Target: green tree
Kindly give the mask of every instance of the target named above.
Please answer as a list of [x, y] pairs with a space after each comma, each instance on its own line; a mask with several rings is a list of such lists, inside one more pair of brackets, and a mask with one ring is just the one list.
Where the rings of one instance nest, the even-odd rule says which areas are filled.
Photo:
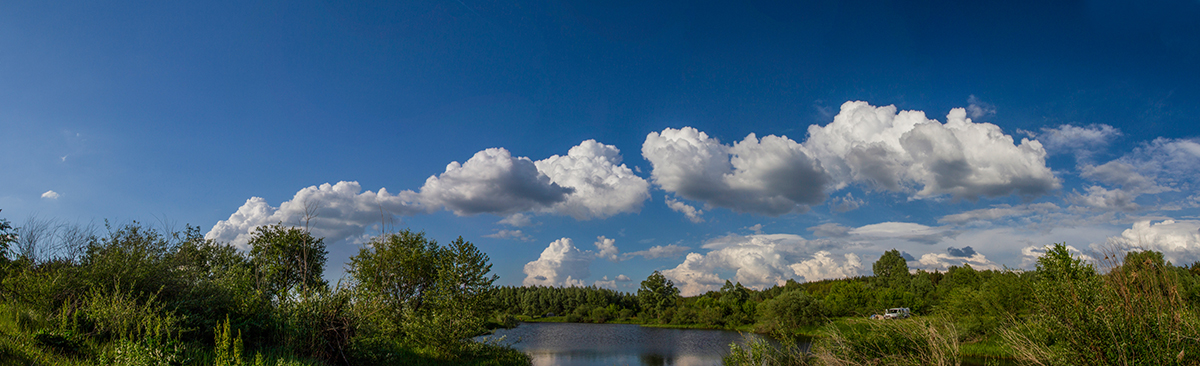
[[396, 311], [406, 308], [419, 311], [424, 302], [425, 295], [436, 283], [436, 257], [438, 249], [437, 243], [425, 237], [425, 233], [415, 233], [408, 230], [404, 230], [397, 233], [389, 234], [373, 239], [365, 246], [350, 261], [348, 272], [357, 282], [360, 288]]
[[828, 312], [820, 300], [810, 297], [803, 289], [784, 292], [775, 298], [763, 301], [758, 307], [759, 318], [774, 334], [787, 336], [788, 332], [802, 326], [820, 325], [826, 321]]
[[280, 224], [258, 227], [248, 242], [251, 248], [249, 256], [252, 266], [255, 270], [259, 288], [264, 294], [277, 300], [287, 297], [293, 289], [308, 290], [316, 287], [325, 288], [327, 284], [322, 277], [327, 255], [326, 246], [323, 238], [315, 238], [306, 230], [295, 227], [284, 226]]
[[910, 276], [906, 261], [898, 250], [893, 249], [884, 253], [873, 265], [873, 271], [875, 278], [875, 284], [879, 287], [906, 290], [910, 283]]
[[359, 285], [362, 302], [383, 304], [378, 319], [391, 325], [375, 328], [385, 337], [399, 336], [448, 357], [455, 355], [468, 342], [470, 337], [484, 332], [486, 320], [491, 314], [496, 275], [489, 275], [491, 268], [488, 256], [460, 237], [443, 248], [423, 234], [405, 230], [398, 233], [384, 235], [373, 240], [351, 259], [349, 272]]
[[0, 218], [0, 261], [7, 261], [8, 259], [9, 245], [16, 241], [15, 229], [11, 225], [8, 220]]
[[651, 317], [656, 317], [664, 310], [669, 307], [674, 306], [676, 299], [679, 295], [680, 291], [674, 286], [673, 282], [667, 279], [658, 271], [654, 271], [647, 279], [642, 282], [637, 294], [639, 303], [642, 309], [648, 313]]

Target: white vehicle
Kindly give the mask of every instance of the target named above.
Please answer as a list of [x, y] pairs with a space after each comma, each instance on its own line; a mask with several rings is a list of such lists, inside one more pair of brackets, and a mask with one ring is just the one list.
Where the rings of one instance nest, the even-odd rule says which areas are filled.
[[889, 308], [883, 316], [884, 319], [902, 319], [910, 317], [910, 308]]

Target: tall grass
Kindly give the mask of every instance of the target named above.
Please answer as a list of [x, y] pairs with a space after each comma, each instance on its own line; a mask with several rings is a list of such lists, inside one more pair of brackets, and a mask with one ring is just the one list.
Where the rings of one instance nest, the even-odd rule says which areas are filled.
[[1004, 331], [1003, 336], [1011, 345], [1018, 359], [1030, 364], [1043, 365], [1156, 365], [1200, 363], [1200, 320], [1193, 305], [1183, 300], [1179, 290], [1179, 269], [1164, 262], [1161, 253], [1107, 249], [1098, 261], [1102, 274], [1080, 260], [1071, 258], [1064, 247], [1058, 246], [1039, 260], [1039, 277], [1034, 291], [1040, 311], [1028, 322]]
[[906, 320], [886, 321], [859, 319], [848, 320], [844, 325], [831, 324], [828, 328], [829, 337], [824, 339], [815, 346], [814, 355], [823, 365], [840, 366], [877, 365], [936, 365], [940, 366], [959, 365], [961, 361], [958, 339], [958, 332], [952, 323], [940, 318], [919, 318]]

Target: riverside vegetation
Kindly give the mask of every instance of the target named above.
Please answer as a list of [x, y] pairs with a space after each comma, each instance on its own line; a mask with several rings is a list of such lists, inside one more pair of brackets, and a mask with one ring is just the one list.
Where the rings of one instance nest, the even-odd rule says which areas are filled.
[[491, 297], [494, 287], [487, 256], [460, 238], [443, 246], [410, 230], [376, 236], [350, 260], [347, 281], [331, 285], [320, 278], [326, 262], [325, 243], [302, 228], [279, 225], [259, 227], [250, 239], [248, 252], [203, 238], [195, 226], [179, 231], [157, 230], [135, 223], [113, 227], [106, 224], [102, 236], [95, 227], [61, 225], [45, 220], [31, 220], [19, 229], [0, 219], [0, 365], [401, 365], [528, 365], [529, 357], [508, 347], [470, 341], [472, 336], [485, 333], [492, 317]]
[[[321, 279], [326, 257], [324, 242], [302, 228], [277, 225], [258, 228], [245, 251], [203, 238], [193, 226], [180, 231], [156, 230], [134, 223], [110, 228], [101, 236], [95, 228], [33, 220], [19, 228], [0, 222], [0, 365], [54, 364], [179, 365], [485, 364], [490, 365], [529, 364], [529, 357], [506, 346], [469, 340], [495, 326], [513, 326], [519, 321], [615, 322], [674, 327], [732, 329], [772, 334], [779, 342], [756, 341], [731, 345], [726, 365], [955, 365], [970, 357], [986, 356], [1012, 363], [1047, 365], [1147, 365], [1200, 363], [1200, 335], [1196, 304], [1200, 302], [1200, 264], [1182, 267], [1166, 262], [1160, 252], [1111, 250], [1093, 265], [1071, 254], [1065, 245], [1056, 244], [1037, 260], [1036, 271], [977, 270], [969, 266], [953, 267], [944, 272], [910, 271], [899, 251], [888, 251], [873, 266], [873, 276], [788, 284], [758, 291], [728, 281], [720, 290], [686, 298], [658, 271], [650, 275], [635, 294], [593, 287], [494, 287], [487, 256], [461, 238], [443, 246], [419, 233], [404, 231], [377, 236], [349, 261], [347, 281], [331, 285]], [[892, 321], [867, 320], [866, 316], [890, 307], [912, 307], [915, 318]]]

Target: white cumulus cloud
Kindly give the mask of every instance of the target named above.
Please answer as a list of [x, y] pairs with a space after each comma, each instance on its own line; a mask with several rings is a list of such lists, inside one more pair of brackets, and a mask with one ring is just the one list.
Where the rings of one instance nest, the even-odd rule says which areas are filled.
[[420, 191], [422, 201], [431, 206], [442, 206], [461, 216], [480, 213], [493, 213], [506, 214], [534, 210], [564, 202], [573, 190], [552, 182], [548, 176], [539, 171], [533, 161], [524, 157], [513, 157], [508, 150], [501, 148], [490, 148], [477, 153], [464, 163], [451, 162], [441, 175], [429, 177]]
[[639, 211], [645, 200], [649, 198], [648, 183], [623, 164], [620, 152], [615, 146], [602, 144], [593, 140], [587, 140], [576, 146], [571, 148], [566, 156], [555, 155], [534, 163], [539, 171], [549, 177], [552, 183], [572, 189], [564, 201], [556, 203], [551, 210], [557, 213], [571, 216], [579, 220], [610, 217], [619, 213]]
[[759, 140], [754, 133], [731, 145], [726, 145], [691, 127], [679, 129], [665, 129], [661, 133], [651, 132], [643, 143], [642, 154], [653, 165], [652, 180], [663, 189], [688, 199], [701, 201], [714, 206], [729, 208], [739, 212], [750, 212], [771, 215], [780, 215], [795, 211], [804, 211], [810, 206], [822, 202], [828, 178], [818, 162], [812, 158], [806, 148], [785, 136], [768, 135]]
[[949, 266], [960, 266], [969, 265], [977, 270], [987, 270], [985, 269], [998, 270], [1002, 267], [989, 260], [982, 253], [973, 253], [973, 255], [967, 257], [956, 255], [953, 253], [926, 253], [919, 258], [915, 267], [920, 269], [945, 271]]
[[537, 260], [529, 262], [523, 267], [526, 277], [523, 281], [523, 286], [558, 286], [562, 287], [577, 286], [585, 286], [583, 279], [590, 276], [589, 266], [596, 257], [593, 253], [582, 251], [575, 247], [571, 239], [567, 238], [562, 238], [549, 244], [547, 248], [543, 251]]
[[1194, 220], [1165, 220], [1157, 223], [1148, 220], [1135, 223], [1131, 228], [1124, 231], [1120, 235], [1108, 238], [1106, 245], [1114, 245], [1121, 248], [1161, 251], [1166, 259], [1177, 265], [1187, 265], [1200, 260], [1200, 221]]
[[805, 282], [819, 281], [826, 279], [848, 278], [861, 275], [863, 271], [863, 265], [858, 255], [851, 253], [843, 254], [844, 260], [840, 263], [827, 251], [818, 251], [812, 258], [789, 266], [794, 272], [798, 276]]
[[844, 103], [834, 121], [825, 126], [810, 126], [806, 146], [833, 177], [837, 188], [857, 182], [879, 190], [914, 192], [911, 198], [925, 198], [943, 195], [972, 200], [985, 196], [992, 197], [1014, 194], [1037, 196], [1059, 188], [1059, 181], [1045, 163], [1046, 152], [1038, 141], [1023, 139], [1017, 144], [997, 126], [989, 123], [976, 123], [967, 118], [965, 109], [957, 108], [950, 111], [945, 124], [929, 119], [920, 111], [897, 111], [895, 106], [875, 107], [861, 101]]
[[308, 212], [314, 214], [308, 224], [314, 236], [326, 238], [326, 242], [335, 242], [363, 234], [365, 227], [378, 223], [385, 218], [380, 215], [409, 215], [425, 210], [418, 202], [417, 194], [411, 191], [403, 191], [393, 196], [381, 188], [378, 193], [370, 191], [363, 192], [359, 183], [343, 181], [333, 185], [325, 184], [304, 188], [296, 193], [292, 199], [284, 202], [278, 207], [272, 207], [261, 197], [251, 197], [227, 219], [219, 221], [204, 237], [225, 242], [244, 248], [254, 230], [259, 226], [279, 223], [296, 226], [303, 225], [302, 220]]
[[[760, 288], [784, 284], [787, 279], [795, 278], [796, 270], [791, 266], [814, 258], [814, 253], [832, 247], [831, 243], [822, 240], [810, 241], [796, 235], [786, 234], [757, 234], [753, 235], [730, 235], [708, 241], [703, 247], [709, 250], [706, 254], [689, 253], [683, 263], [672, 269], [662, 271], [663, 275], [675, 282], [684, 296], [690, 296], [717, 289], [725, 282], [718, 276], [717, 271], [732, 271], [734, 274], [731, 279], [749, 287]], [[819, 262], [809, 262], [814, 265]]]
[[54, 200], [58, 199], [60, 196], [58, 193], [52, 190], [49, 190], [41, 194], [41, 198], [44, 198]]
[[607, 259], [611, 261], [618, 261], [619, 250], [615, 245], [615, 239], [606, 238], [605, 236], [599, 236], [594, 244], [597, 249], [596, 255], [600, 258]]

